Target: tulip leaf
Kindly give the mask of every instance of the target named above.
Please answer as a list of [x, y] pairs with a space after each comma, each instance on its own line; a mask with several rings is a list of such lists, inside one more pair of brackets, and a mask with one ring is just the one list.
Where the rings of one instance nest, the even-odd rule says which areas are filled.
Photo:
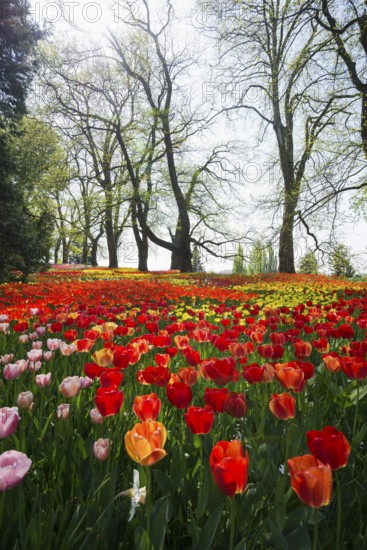
[[151, 540], [153, 544], [155, 550], [159, 550], [163, 548], [165, 533], [166, 533], [167, 525], [172, 515], [172, 508], [170, 496], [166, 496], [159, 499], [156, 503], [152, 511], [152, 519]]
[[247, 548], [246, 543], [246, 539], [244, 539], [238, 543], [234, 548], [234, 550], [246, 550]]
[[353, 449], [358, 450], [363, 440], [364, 440], [367, 428], [367, 424], [363, 424], [362, 428], [359, 431], [355, 436], [352, 443]]
[[208, 550], [210, 549], [216, 533], [222, 514], [223, 508], [223, 504], [215, 509], [208, 519], [205, 525], [201, 531], [199, 538], [199, 542], [195, 549], [196, 550]]
[[297, 550], [310, 550], [312, 546], [311, 540], [308, 532], [307, 528], [303, 526], [296, 529], [289, 533], [286, 539], [289, 549], [297, 548]]
[[162, 493], [166, 494], [170, 492], [171, 490], [171, 484], [170, 479], [167, 475], [163, 470], [155, 469], [153, 472], [154, 478]]
[[140, 548], [146, 550], [155, 550], [154, 546], [149, 538], [148, 534], [144, 528], [140, 525], [134, 530], [134, 542], [135, 548]]

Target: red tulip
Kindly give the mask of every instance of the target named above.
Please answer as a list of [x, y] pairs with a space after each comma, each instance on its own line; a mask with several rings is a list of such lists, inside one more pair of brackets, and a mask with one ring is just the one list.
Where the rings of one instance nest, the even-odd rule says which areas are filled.
[[198, 407], [190, 406], [185, 414], [185, 419], [188, 427], [192, 433], [197, 434], [205, 434], [209, 433], [213, 425], [214, 419], [214, 413], [212, 407], [208, 406], [202, 407]]
[[298, 359], [302, 359], [309, 356], [312, 352], [312, 347], [311, 343], [305, 341], [299, 340], [294, 342], [295, 355]]
[[324, 464], [312, 455], [297, 456], [288, 460], [288, 467], [291, 478], [291, 486], [298, 496], [304, 503], [313, 508], [319, 508], [322, 506], [326, 506], [330, 503], [332, 492], [332, 471], [329, 465]]
[[289, 394], [285, 392], [281, 394], [272, 394], [269, 404], [269, 408], [275, 417], [281, 420], [286, 420], [294, 418], [296, 413], [296, 401], [294, 397]]
[[205, 388], [203, 399], [206, 404], [212, 407], [213, 411], [221, 413], [224, 412], [224, 403], [230, 391], [226, 388]]
[[142, 370], [138, 371], [136, 376], [139, 383], [144, 384], [153, 384], [158, 386], [163, 387], [167, 385], [171, 377], [171, 373], [168, 368], [162, 367], [157, 367], [149, 366]]
[[275, 365], [275, 375], [278, 380], [286, 389], [290, 389], [296, 392], [300, 392], [303, 390], [306, 380], [303, 371], [297, 367], [295, 363], [280, 363]]
[[348, 378], [362, 380], [367, 377], [367, 361], [365, 361], [363, 357], [343, 357], [341, 363], [342, 368], [344, 372], [348, 377]]
[[307, 432], [307, 444], [312, 454], [318, 459], [325, 464], [328, 464], [333, 470], [345, 467], [349, 457], [351, 450], [350, 444], [342, 432], [337, 430], [331, 426], [326, 426], [322, 431], [312, 430]]
[[233, 417], [237, 418], [241, 418], [245, 416], [247, 412], [247, 402], [245, 397], [242, 393], [236, 392], [229, 392], [224, 402], [223, 406], [224, 412], [226, 412]]
[[148, 395], [136, 396], [134, 400], [133, 409], [134, 412], [142, 422], [151, 420], [155, 421], [158, 417], [161, 407], [161, 401], [155, 393], [152, 393]]
[[124, 395], [122, 391], [118, 391], [116, 386], [111, 386], [107, 388], [101, 387], [97, 390], [95, 398], [95, 403], [98, 409], [102, 416], [109, 416], [117, 414], [120, 410], [124, 399]]
[[195, 368], [190, 366], [191, 367], [183, 367], [178, 370], [178, 374], [180, 381], [191, 386], [195, 384], [197, 381], [199, 377], [199, 373]]
[[213, 448], [210, 457], [210, 465], [215, 482], [221, 491], [226, 495], [230, 497], [243, 493], [247, 484], [249, 462], [248, 451], [244, 457], [241, 441], [235, 440], [233, 441], [219, 441]]
[[201, 374], [203, 378], [211, 380], [218, 386], [223, 386], [230, 382], [236, 382], [238, 379], [238, 372], [235, 367], [235, 361], [233, 357], [224, 357], [226, 358], [219, 359], [215, 358], [207, 360], [201, 362], [199, 369]]
[[100, 375], [99, 380], [100, 378], [100, 385], [103, 387], [107, 387], [114, 386], [118, 387], [122, 382], [124, 378], [124, 374], [117, 370], [111, 369], [105, 369]]
[[171, 404], [176, 407], [182, 409], [186, 408], [191, 402], [192, 398], [192, 393], [191, 388], [189, 385], [179, 382], [175, 382], [166, 386], [166, 394]]
[[327, 369], [332, 372], [338, 372], [342, 369], [341, 362], [341, 358], [338, 353], [334, 352], [330, 352], [322, 356], [323, 361]]

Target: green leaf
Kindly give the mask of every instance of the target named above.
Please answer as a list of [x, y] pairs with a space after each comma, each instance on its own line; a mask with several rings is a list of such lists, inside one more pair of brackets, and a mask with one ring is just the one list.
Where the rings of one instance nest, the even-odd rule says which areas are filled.
[[134, 531], [134, 543], [135, 548], [142, 550], [156, 550], [150, 540], [148, 534], [144, 528], [140, 525]]
[[237, 544], [234, 548], [234, 550], [246, 550], [247, 546], [246, 545], [246, 539], [243, 539], [242, 541]]
[[221, 517], [223, 509], [223, 504], [215, 509], [208, 519], [204, 527], [200, 533], [199, 542], [195, 549], [196, 550], [209, 550], [211, 546], [215, 536]]
[[291, 532], [286, 538], [287, 543], [289, 549], [306, 550], [310, 550], [312, 546], [311, 540], [308, 531], [305, 527], [299, 527]]
[[155, 505], [152, 511], [152, 517], [151, 540], [155, 550], [162, 550], [167, 526], [172, 514], [172, 508], [170, 496], [165, 496], [158, 500]]

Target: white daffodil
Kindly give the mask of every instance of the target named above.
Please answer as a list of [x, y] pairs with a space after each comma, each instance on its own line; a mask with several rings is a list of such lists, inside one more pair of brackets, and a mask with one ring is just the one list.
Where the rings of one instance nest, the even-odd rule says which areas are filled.
[[131, 506], [130, 514], [128, 519], [129, 523], [133, 518], [135, 514], [137, 508], [139, 504], [144, 504], [146, 499], [146, 487], [140, 488], [139, 470], [133, 469], [133, 487], [120, 493], [118, 496], [130, 496], [132, 501]]

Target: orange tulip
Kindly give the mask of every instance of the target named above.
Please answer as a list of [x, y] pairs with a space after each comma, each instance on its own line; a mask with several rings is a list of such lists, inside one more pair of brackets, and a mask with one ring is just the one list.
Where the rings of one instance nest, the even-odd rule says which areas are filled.
[[131, 459], [143, 466], [151, 466], [166, 456], [166, 452], [163, 448], [167, 437], [166, 430], [163, 424], [157, 421], [146, 421], [148, 422], [139, 423], [134, 426], [132, 430], [128, 431], [125, 435], [125, 442], [126, 450]]
[[288, 460], [288, 466], [291, 478], [291, 486], [298, 496], [304, 503], [313, 508], [319, 508], [322, 506], [327, 506], [330, 502], [332, 494], [332, 471], [330, 466], [324, 464], [312, 455], [304, 455]]

